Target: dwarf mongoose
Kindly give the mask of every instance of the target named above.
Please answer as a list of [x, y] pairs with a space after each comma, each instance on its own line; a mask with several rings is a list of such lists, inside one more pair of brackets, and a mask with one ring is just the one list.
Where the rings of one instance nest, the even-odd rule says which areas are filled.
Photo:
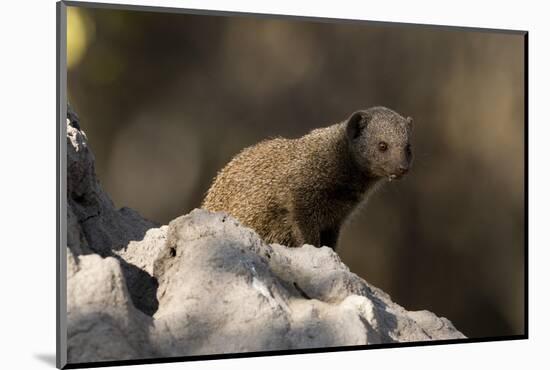
[[218, 173], [204, 200], [202, 207], [211, 211], [224, 211], [233, 216], [246, 226], [251, 227], [268, 243], [277, 243], [292, 247], [297, 247], [306, 244], [335, 248], [340, 228], [344, 220], [359, 203], [364, 202], [371, 191], [382, 182], [399, 178], [408, 172], [412, 161], [412, 154], [410, 140], [412, 132], [412, 121], [385, 107], [374, 107], [355, 112], [345, 121], [325, 128], [315, 129], [305, 136], [295, 139], [276, 138], [264, 141], [245, 149], [235, 157]]

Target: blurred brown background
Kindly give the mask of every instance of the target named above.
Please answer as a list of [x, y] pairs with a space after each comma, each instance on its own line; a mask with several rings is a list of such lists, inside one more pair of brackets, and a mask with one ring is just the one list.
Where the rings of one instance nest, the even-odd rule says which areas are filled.
[[343, 230], [337, 252], [350, 269], [390, 294], [395, 301], [410, 310], [427, 309], [448, 318], [468, 337], [511, 335], [524, 333], [524, 72], [523, 35], [361, 23], [345, 24], [301, 21], [68, 8], [68, 98], [79, 115], [96, 157], [97, 174], [117, 206], [130, 206], [149, 218], [163, 224], [198, 207], [213, 177], [238, 151], [270, 136], [298, 137], [315, 128], [342, 121], [354, 110], [380, 104], [415, 118], [414, 163], [412, 172], [405, 180], [389, 184], [372, 198], [367, 208]]

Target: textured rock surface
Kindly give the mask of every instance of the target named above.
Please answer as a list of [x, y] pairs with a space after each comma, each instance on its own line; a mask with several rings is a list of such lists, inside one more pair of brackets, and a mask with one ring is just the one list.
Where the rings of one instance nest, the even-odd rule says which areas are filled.
[[88, 147], [86, 137], [80, 129], [76, 115], [72, 114], [67, 121], [68, 183], [68, 250], [68, 358], [70, 363], [137, 358], [321, 347], [464, 338], [447, 319], [438, 317], [429, 311], [411, 312], [392, 302], [389, 296], [352, 273], [331, 249], [307, 246], [292, 249], [278, 245], [267, 245], [252, 231], [225, 214], [196, 210], [171, 222], [166, 226], [159, 227], [128, 208], [117, 210], [95, 177], [94, 158]]
[[68, 266], [67, 270], [68, 282], [67, 286], [68, 338], [68, 357], [70, 362], [90, 362], [100, 360], [107, 360], [145, 358], [155, 356], [153, 348], [148, 339], [149, 331], [154, 322], [150, 317], [139, 311], [134, 307], [127, 291], [125, 279], [118, 261], [111, 257], [103, 258], [98, 255], [90, 255], [80, 256], [77, 262], [70, 251], [68, 251]]
[[131, 240], [141, 240], [148, 229], [158, 226], [142, 217], [136, 212], [128, 208], [115, 209], [112, 201], [102, 189], [95, 175], [95, 159], [87, 144], [87, 139], [84, 133], [76, 127], [67, 118], [67, 180], [68, 218], [77, 223], [80, 228], [79, 232], [70, 229], [72, 237], [69, 242], [78, 240], [77, 234], [82, 237], [79, 246], [84, 253], [94, 252], [103, 255], [110, 255], [113, 250], [119, 250], [126, 247]]

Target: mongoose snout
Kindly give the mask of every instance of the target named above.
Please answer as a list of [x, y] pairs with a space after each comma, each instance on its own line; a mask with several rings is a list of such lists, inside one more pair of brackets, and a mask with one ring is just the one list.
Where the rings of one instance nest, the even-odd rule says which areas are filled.
[[203, 202], [203, 208], [213, 211], [225, 211], [256, 231], [267, 242], [296, 247], [306, 244], [335, 248], [341, 226], [358, 204], [365, 202], [373, 189], [383, 182], [401, 178], [410, 171], [413, 158], [411, 142], [413, 120], [409, 117], [405, 118], [392, 110], [384, 107], [373, 107], [355, 112], [345, 121], [323, 128], [314, 130], [302, 137], [295, 139], [278, 138], [264, 141], [245, 149], [234, 158], [218, 173]]

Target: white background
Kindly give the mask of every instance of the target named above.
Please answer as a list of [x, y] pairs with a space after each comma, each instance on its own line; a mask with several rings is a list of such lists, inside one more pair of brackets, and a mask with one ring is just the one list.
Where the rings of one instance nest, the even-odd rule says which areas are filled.
[[[54, 367], [55, 339], [55, 170], [55, 0], [10, 0], [2, 3], [0, 45], [2, 102], [0, 106], [0, 141], [1, 181], [0, 202], [2, 235], [0, 249], [0, 298], [1, 368], [50, 368]], [[346, 366], [354, 368], [370, 368], [380, 366], [432, 369], [494, 368], [502, 369], [537, 368], [548, 366], [548, 321], [550, 289], [547, 283], [550, 260], [546, 217], [550, 206], [546, 189], [550, 189], [548, 172], [550, 160], [547, 142], [550, 136], [548, 107], [550, 103], [549, 13], [543, 1], [455, 1], [451, 4], [445, 1], [330, 1], [278, 0], [260, 1], [246, 0], [216, 1], [211, 0], [128, 1], [134, 4], [359, 19], [529, 30], [529, 165], [529, 218], [530, 340], [332, 353], [136, 366], [132, 368], [163, 369], [277, 369], [288, 367], [342, 369]]]

